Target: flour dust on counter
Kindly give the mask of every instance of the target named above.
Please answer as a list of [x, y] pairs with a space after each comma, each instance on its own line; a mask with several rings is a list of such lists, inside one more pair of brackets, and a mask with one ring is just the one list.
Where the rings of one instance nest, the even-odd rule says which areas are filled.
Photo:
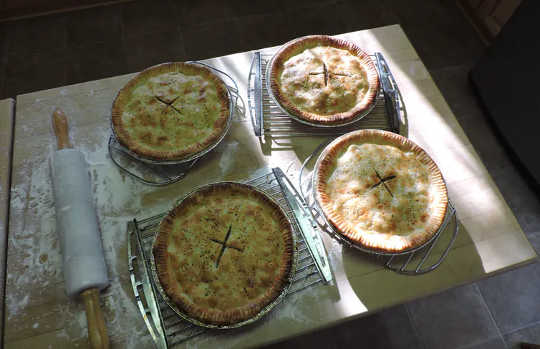
[[[26, 291], [34, 285], [39, 288], [49, 287], [63, 280], [61, 273], [62, 262], [59, 245], [56, 235], [56, 226], [54, 210], [54, 203], [48, 165], [48, 161], [36, 161], [32, 166], [28, 166], [25, 172], [30, 179], [30, 185], [24, 184], [18, 185], [13, 188], [11, 193], [12, 197], [11, 203], [12, 217], [20, 217], [21, 225], [19, 229], [12, 229], [7, 242], [14, 253], [21, 270], [16, 273], [12, 272], [7, 274], [7, 282], [14, 284], [17, 291], [6, 295], [7, 317], [9, 318], [33, 303]], [[39, 212], [39, 215], [34, 215], [25, 221], [22, 219], [25, 211], [32, 212]]]
[[[73, 137], [80, 142], [78, 148], [85, 156], [92, 180], [95, 205], [99, 219], [103, 216], [117, 216], [122, 213], [124, 215], [129, 212], [131, 218], [147, 214], [142, 211], [141, 198], [147, 193], [155, 189], [154, 188], [137, 181], [124, 173], [111, 161], [108, 151], [108, 141], [111, 130], [105, 126], [100, 127], [95, 127], [95, 133], [89, 134], [82, 130], [73, 130]], [[96, 134], [99, 138], [96, 143]]]
[[[58, 304], [50, 313], [38, 318], [28, 315], [31, 321], [23, 322], [29, 335], [38, 335], [59, 327], [55, 334], [60, 337], [65, 336], [66, 341], [75, 343], [87, 343], [87, 323], [82, 302], [68, 299], [64, 292], [63, 265], [61, 248], [56, 231], [56, 223], [50, 161], [55, 148], [51, 142], [46, 151], [36, 151], [34, 156], [25, 159], [19, 169], [19, 177], [29, 179], [21, 183], [13, 183], [11, 194], [12, 225], [8, 243], [10, 247], [9, 263], [16, 265], [6, 277], [12, 291], [6, 295], [6, 313], [8, 320], [16, 315], [26, 318], [30, 311], [52, 300]], [[142, 211], [141, 197], [153, 189], [123, 174], [108, 157], [108, 137], [111, 131], [106, 127], [95, 127], [92, 133], [72, 125], [71, 130], [76, 148], [84, 154], [91, 177], [93, 197], [100, 228], [105, 257], [111, 284], [103, 293], [103, 303], [106, 322], [111, 338], [111, 343], [130, 348], [145, 348], [151, 346], [151, 338], [138, 310], [131, 289], [123, 289], [119, 280], [129, 278], [127, 267], [126, 222], [134, 218], [153, 214]], [[168, 206], [168, 202], [155, 210], [162, 211]], [[45, 323], [53, 317], [55, 323]], [[100, 140], [95, 142], [96, 134]]]

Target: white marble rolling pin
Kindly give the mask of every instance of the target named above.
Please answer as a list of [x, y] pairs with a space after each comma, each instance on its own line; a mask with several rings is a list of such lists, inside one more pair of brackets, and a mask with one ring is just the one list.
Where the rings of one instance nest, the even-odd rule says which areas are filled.
[[58, 150], [54, 153], [53, 164], [53, 181], [56, 213], [57, 227], [63, 255], [63, 268], [66, 291], [69, 297], [82, 296], [85, 306], [88, 325], [88, 336], [92, 348], [109, 348], [109, 341], [99, 301], [99, 291], [109, 284], [97, 219], [92, 200], [90, 179], [83, 153], [72, 148], [69, 139], [67, 118], [61, 110], [56, 109], [53, 114], [53, 127], [57, 138]]

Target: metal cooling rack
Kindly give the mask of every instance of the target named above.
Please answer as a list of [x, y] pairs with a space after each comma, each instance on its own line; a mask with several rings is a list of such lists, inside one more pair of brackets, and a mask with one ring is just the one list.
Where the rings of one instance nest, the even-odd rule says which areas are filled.
[[[326, 218], [316, 201], [313, 194], [313, 184], [312, 177], [313, 171], [307, 173], [307, 166], [311, 163], [330, 141], [327, 141], [320, 144], [305, 160], [300, 170], [298, 181], [300, 192], [314, 220], [319, 226], [324, 231], [333, 238], [344, 245], [378, 257], [386, 258], [385, 267], [398, 273], [408, 275], [418, 275], [427, 273], [435, 269], [441, 264], [448, 254], [456, 239], [459, 229], [455, 208], [449, 199], [446, 215], [440, 228], [429, 241], [418, 247], [397, 253], [388, 253], [372, 250], [355, 243], [336, 231], [333, 226]], [[450, 227], [453, 223], [454, 227]]]
[[201, 65], [211, 70], [221, 77], [227, 88], [230, 102], [230, 114], [224, 134], [217, 142], [201, 152], [188, 159], [177, 161], [157, 161], [141, 158], [120, 144], [112, 133], [109, 138], [108, 149], [111, 159], [116, 166], [129, 175], [148, 185], [157, 186], [165, 186], [176, 182], [184, 178], [190, 170], [200, 158], [217, 146], [226, 135], [235, 116], [237, 104], [240, 97], [238, 91], [238, 86], [235, 80], [228, 74], [207, 64], [200, 62], [187, 62]]
[[[159, 295], [151, 279], [150, 259], [152, 246], [160, 220], [168, 213], [162, 213], [151, 217], [139, 220], [135, 219], [127, 224], [128, 242], [128, 262], [130, 277], [137, 305], [153, 339], [158, 348], [168, 348], [187, 341], [201, 335], [218, 335], [224, 331], [209, 329], [197, 326], [183, 319], [176, 314]], [[287, 202], [282, 188], [278, 182], [276, 174], [283, 173], [277, 168], [267, 174], [246, 182], [267, 194], [281, 206], [287, 215], [292, 225], [296, 238], [297, 259], [295, 275], [288, 291], [287, 296], [304, 290], [311, 286], [324, 282], [324, 278], [319, 271], [301, 231]], [[274, 311], [280, 311], [278, 305]]]
[[272, 54], [265, 54], [258, 51], [254, 53], [251, 64], [250, 73], [248, 79], [248, 107], [255, 135], [259, 137], [268, 136], [276, 138], [311, 136], [338, 136], [359, 129], [380, 129], [400, 134], [400, 123], [406, 123], [406, 113], [400, 92], [385, 59], [380, 52], [369, 56], [374, 60], [378, 73], [381, 87], [378, 92], [375, 104], [370, 113], [358, 121], [349, 125], [340, 127], [317, 127], [302, 124], [292, 119], [274, 100], [267, 88], [267, 79], [266, 75], [267, 67], [273, 56]]

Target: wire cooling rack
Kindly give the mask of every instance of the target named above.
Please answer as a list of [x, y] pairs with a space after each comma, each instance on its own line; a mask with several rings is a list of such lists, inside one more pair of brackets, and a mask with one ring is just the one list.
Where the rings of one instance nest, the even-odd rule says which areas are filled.
[[323, 149], [331, 141], [327, 141], [320, 144], [306, 159], [302, 165], [299, 175], [298, 182], [300, 194], [303, 198], [312, 215], [313, 219], [323, 231], [342, 244], [349, 248], [353, 248], [369, 254], [379, 256], [386, 259], [384, 263], [385, 267], [398, 273], [408, 275], [420, 275], [434, 270], [441, 264], [448, 254], [456, 239], [459, 229], [455, 206], [449, 201], [445, 217], [441, 226], [431, 239], [422, 245], [406, 251], [398, 253], [388, 253], [372, 250], [364, 247], [352, 241], [343, 235], [337, 232], [334, 227], [327, 219], [314, 197], [313, 192], [313, 171], [308, 170], [314, 163]]
[[223, 71], [201, 62], [188, 62], [191, 63], [201, 65], [211, 70], [219, 76], [225, 84], [227, 88], [230, 104], [230, 113], [225, 131], [220, 139], [211, 146], [189, 158], [179, 161], [156, 161], [140, 157], [123, 146], [117, 141], [113, 132], [109, 138], [108, 149], [112, 162], [124, 172], [142, 182], [148, 185], [157, 186], [162, 186], [171, 184], [183, 179], [200, 158], [217, 146], [226, 135], [236, 114], [237, 105], [240, 97], [238, 91], [238, 86], [236, 82], [230, 75]]
[[251, 64], [250, 73], [248, 79], [248, 107], [255, 135], [259, 137], [267, 136], [273, 138], [280, 138], [310, 136], [336, 136], [359, 129], [381, 129], [400, 134], [400, 124], [406, 124], [406, 113], [400, 92], [386, 61], [381, 53], [370, 55], [374, 62], [379, 75], [380, 86], [375, 103], [370, 113], [355, 123], [340, 127], [317, 127], [303, 124], [296, 121], [276, 103], [267, 87], [267, 68], [273, 56], [272, 54], [267, 54], [259, 51], [254, 53]]
[[[159, 223], [166, 213], [163, 213], [143, 219], [134, 219], [127, 224], [128, 244], [128, 262], [130, 277], [137, 305], [155, 343], [158, 348], [168, 348], [202, 335], [218, 335], [224, 331], [204, 328], [195, 325], [178, 316], [160, 296], [151, 280], [151, 264], [150, 259], [152, 247]], [[247, 182], [268, 195], [282, 207], [291, 222], [296, 238], [297, 259], [295, 276], [286, 296], [300, 292], [312, 286], [324, 283], [324, 279], [317, 266], [311, 252], [295, 219], [293, 212], [287, 202], [283, 187], [278, 182], [276, 174], [282, 173], [280, 169], [275, 169], [270, 172]], [[280, 311], [278, 305], [273, 311]]]

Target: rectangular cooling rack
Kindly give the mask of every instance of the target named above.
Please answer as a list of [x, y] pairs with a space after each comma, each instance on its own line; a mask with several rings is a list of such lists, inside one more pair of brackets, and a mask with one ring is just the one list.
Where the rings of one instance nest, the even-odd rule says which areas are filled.
[[275, 103], [266, 86], [267, 80], [266, 74], [267, 66], [272, 58], [272, 54], [266, 54], [259, 51], [254, 53], [251, 64], [250, 73], [248, 79], [248, 106], [255, 135], [259, 137], [268, 136], [274, 138], [311, 136], [335, 136], [359, 129], [380, 129], [400, 134], [400, 123], [406, 122], [406, 114], [399, 90], [392, 74], [382, 54], [378, 52], [369, 56], [373, 59], [379, 75], [380, 86], [375, 105], [371, 112], [360, 120], [352, 124], [341, 127], [324, 128], [305, 125], [293, 120]]
[[[178, 316], [159, 295], [151, 279], [150, 260], [152, 246], [160, 221], [167, 213], [163, 213], [144, 219], [134, 219], [127, 224], [128, 244], [128, 262], [130, 277], [137, 305], [153, 339], [158, 348], [168, 348], [185, 342], [195, 337], [205, 335], [218, 335], [224, 331], [199, 327]], [[274, 168], [271, 172], [246, 182], [264, 192], [281, 205], [292, 224], [296, 238], [297, 260], [295, 275], [287, 295], [299, 292], [320, 283], [332, 283], [332, 275], [328, 280], [328, 274], [320, 271], [313, 254], [328, 264], [326, 253], [317, 249], [312, 249], [304, 237], [304, 233], [299, 226], [302, 220], [311, 215], [307, 211], [303, 202], [297, 202], [305, 214], [295, 215], [287, 201], [287, 197], [293, 197], [300, 201], [300, 197], [288, 179], [279, 168]], [[272, 311], [280, 311], [278, 306]], [[283, 185], [284, 181], [287, 185]]]

